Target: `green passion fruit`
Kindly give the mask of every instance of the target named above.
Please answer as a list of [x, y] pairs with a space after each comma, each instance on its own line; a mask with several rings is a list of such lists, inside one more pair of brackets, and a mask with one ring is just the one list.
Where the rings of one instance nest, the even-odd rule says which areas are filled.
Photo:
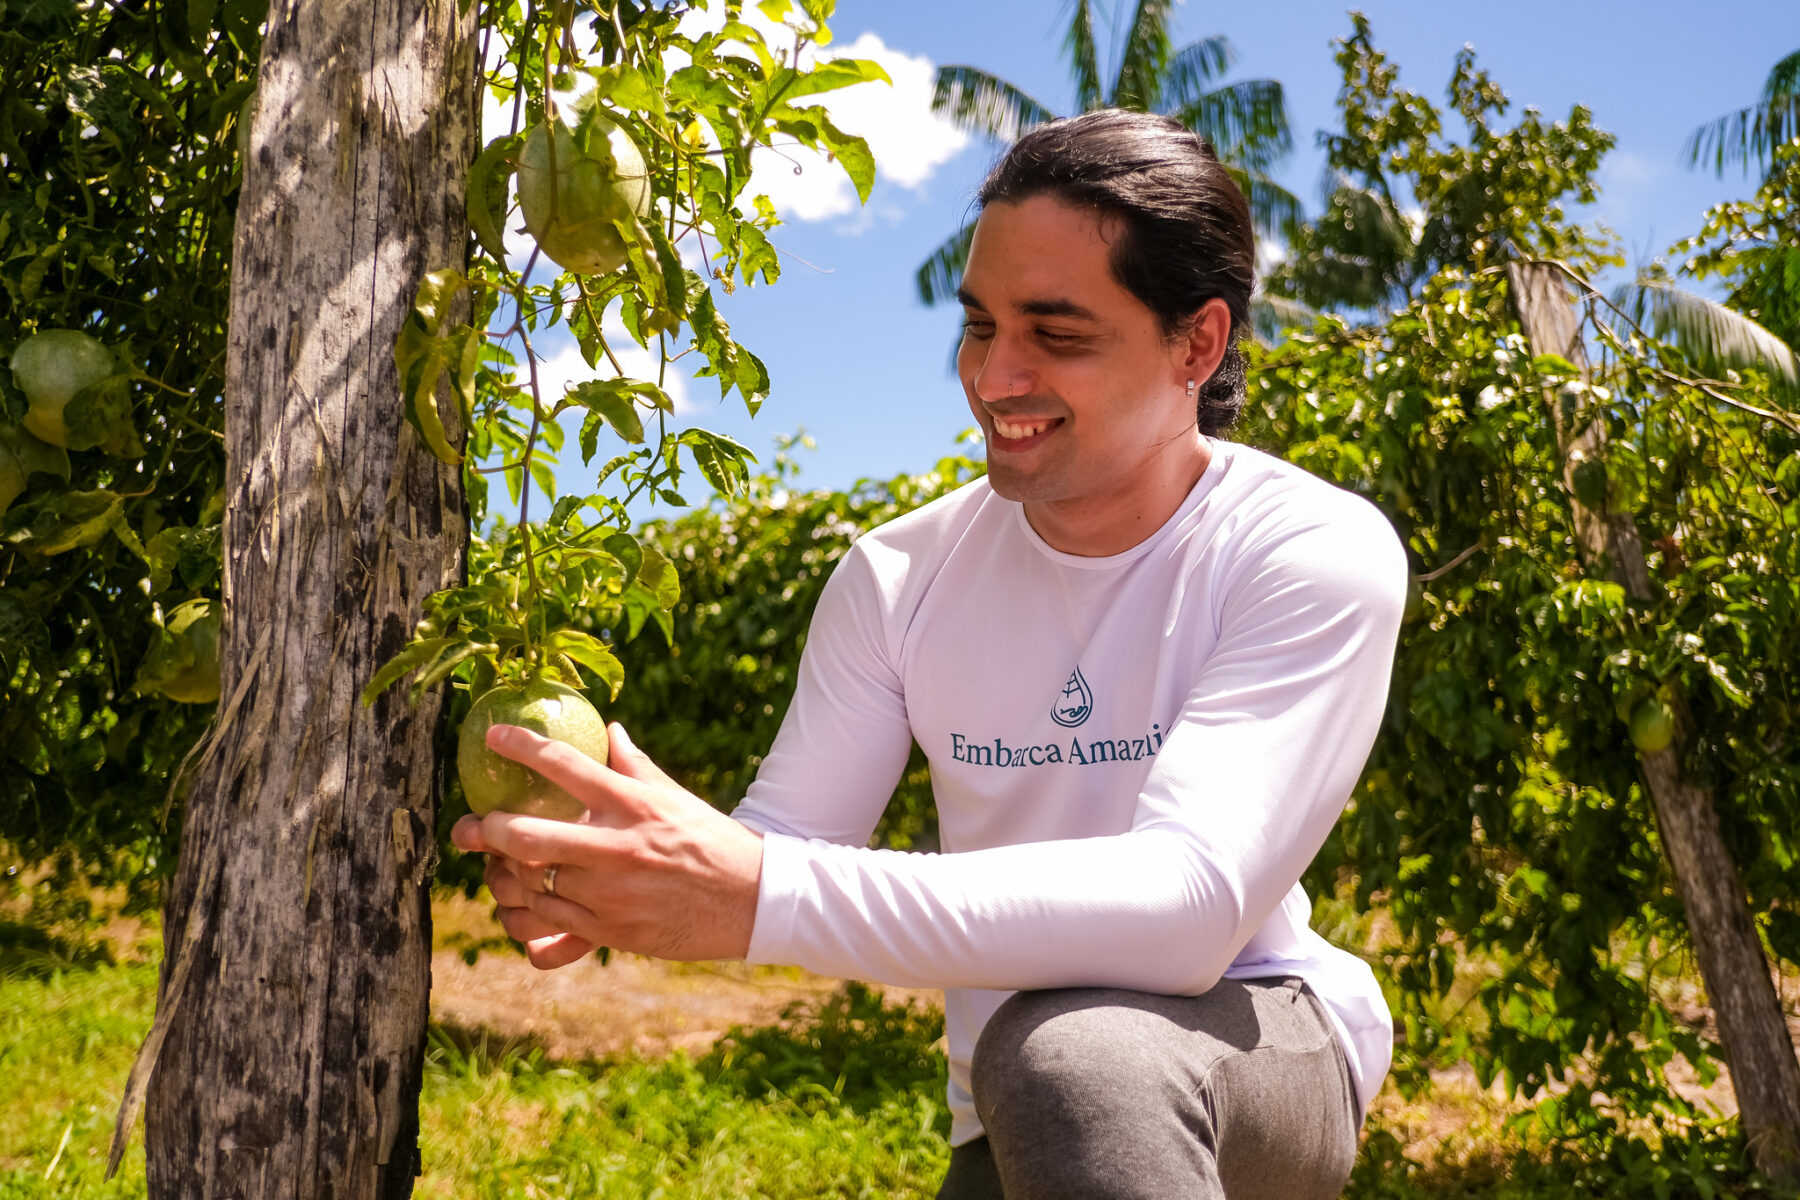
[[[547, 256], [565, 269], [584, 275], [602, 275], [618, 269], [627, 259], [625, 243], [612, 222], [642, 218], [650, 212], [649, 178], [642, 154], [627, 132], [605, 116], [596, 113], [581, 118], [592, 122], [592, 149], [608, 151], [603, 158], [582, 152], [573, 133], [560, 119], [554, 122], [554, 136], [546, 123], [535, 125], [526, 136], [518, 171], [519, 201], [526, 228]], [[594, 104], [591, 96], [574, 107], [583, 113]], [[553, 145], [555, 170], [550, 169]]]
[[219, 647], [222, 623], [222, 609], [215, 600], [201, 598], [178, 605], [166, 618], [164, 625], [165, 636], [153, 643], [140, 669], [137, 686], [140, 692], [156, 691], [175, 702], [201, 704], [217, 702], [221, 693]]
[[478, 815], [499, 811], [574, 821], [587, 812], [587, 806], [564, 789], [529, 768], [490, 750], [485, 743], [488, 729], [495, 725], [516, 725], [570, 745], [602, 765], [608, 761], [608, 736], [604, 720], [581, 693], [558, 682], [537, 678], [520, 685], [498, 684], [475, 699], [458, 734], [457, 763], [459, 776], [470, 810]]
[[68, 443], [63, 410], [78, 392], [117, 373], [119, 368], [110, 351], [94, 337], [76, 330], [52, 329], [28, 337], [15, 348], [10, 364], [13, 378], [30, 405], [22, 423], [29, 432], [46, 443], [61, 447]]
[[1668, 705], [1655, 698], [1648, 698], [1639, 702], [1632, 711], [1629, 725], [1630, 737], [1635, 748], [1644, 753], [1654, 753], [1665, 749], [1672, 743], [1675, 727], [1673, 712]]

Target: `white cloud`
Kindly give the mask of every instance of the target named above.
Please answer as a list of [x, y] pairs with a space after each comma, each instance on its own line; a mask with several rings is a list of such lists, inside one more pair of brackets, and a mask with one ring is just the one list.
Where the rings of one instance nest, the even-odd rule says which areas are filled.
[[[866, 138], [877, 164], [877, 180], [916, 190], [969, 143], [968, 135], [930, 111], [936, 68], [929, 58], [892, 49], [875, 33], [865, 33], [851, 43], [822, 50], [810, 46], [801, 54], [801, 67], [810, 67], [823, 58], [858, 58], [878, 61], [893, 83], [869, 82], [807, 98], [804, 103], [824, 104], [839, 128]], [[790, 145], [755, 152], [749, 194], [765, 193], [785, 220], [817, 221], [850, 214], [859, 207], [854, 188], [840, 166], [815, 151]], [[769, 20], [753, 7], [746, 7], [743, 17], [778, 55], [785, 47], [789, 56], [796, 36], [792, 29]], [[694, 10], [683, 19], [683, 31], [693, 35], [722, 25], [723, 13]]]
[[[865, 83], [819, 96], [839, 128], [866, 138], [877, 164], [877, 179], [915, 190], [968, 144], [968, 135], [929, 111], [936, 69], [929, 59], [890, 48], [874, 33], [865, 33], [853, 42], [822, 57], [868, 58], [882, 64], [893, 84]], [[792, 147], [756, 151], [749, 191], [766, 193], [784, 218], [811, 222], [846, 215], [859, 207], [853, 187], [840, 167], [809, 148]]]

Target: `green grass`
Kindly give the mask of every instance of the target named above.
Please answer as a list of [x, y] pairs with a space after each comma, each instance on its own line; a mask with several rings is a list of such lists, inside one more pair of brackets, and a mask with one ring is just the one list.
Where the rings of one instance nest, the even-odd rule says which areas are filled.
[[0, 1100], [0, 1197], [10, 1200], [76, 1196], [97, 1200], [144, 1195], [143, 1155], [138, 1144], [112, 1184], [103, 1179], [119, 1095], [137, 1048], [152, 1020], [157, 969], [151, 964], [14, 973], [0, 978]]
[[[792, 1010], [771, 1028], [734, 1031], [703, 1057], [558, 1062], [531, 1041], [442, 1026], [432, 1027], [422, 1105], [423, 1196], [502, 1200], [586, 1196], [663, 1198], [930, 1197], [949, 1153], [937, 1014], [883, 1005], [876, 994], [852, 985], [815, 1010]], [[0, 1200], [77, 1197], [104, 1200], [145, 1195], [140, 1130], [118, 1179], [102, 1179], [118, 1098], [138, 1043], [151, 1023], [156, 967], [87, 959], [73, 966], [40, 957], [31, 971], [0, 976]], [[1421, 1112], [1457, 1129], [1429, 1153], [1406, 1159], [1392, 1129], [1372, 1128], [1348, 1196], [1353, 1200], [1527, 1200], [1561, 1198], [1763, 1196], [1727, 1165], [1733, 1148], [1701, 1137], [1647, 1156], [1627, 1148], [1591, 1160], [1517, 1140], [1496, 1105], [1464, 1098], [1463, 1108], [1445, 1107], [1448, 1098]]]
[[[588, 1196], [688, 1198], [912, 1197], [932, 1195], [948, 1154], [942, 1060], [933, 1047], [942, 1029], [936, 1015], [884, 1006], [873, 993], [853, 988], [816, 1013], [796, 1012], [771, 1029], [735, 1032], [705, 1057], [556, 1064], [530, 1043], [493, 1041], [478, 1033], [433, 1027], [422, 1105], [424, 1171], [419, 1195], [490, 1198]], [[105, 1200], [145, 1195], [140, 1129], [118, 1178], [102, 1179], [120, 1090], [152, 1017], [156, 968], [106, 965], [0, 982], [0, 1199], [78, 1197]]]
[[491, 1199], [571, 1196], [698, 1198], [909, 1197], [933, 1195], [948, 1155], [942, 1058], [932, 1048], [942, 1026], [934, 1014], [883, 1006], [876, 995], [854, 986], [816, 1013], [794, 1011], [775, 1028], [735, 1032], [698, 1061], [679, 1054], [661, 1062], [554, 1063], [528, 1043], [494, 1044], [460, 1031], [434, 1028], [422, 1107], [426, 1166], [420, 1194]]

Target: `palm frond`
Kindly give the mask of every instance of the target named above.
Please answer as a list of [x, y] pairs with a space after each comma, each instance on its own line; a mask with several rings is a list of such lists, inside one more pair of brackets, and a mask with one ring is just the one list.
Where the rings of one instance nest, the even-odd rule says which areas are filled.
[[1299, 301], [1288, 297], [1272, 295], [1260, 291], [1253, 295], [1250, 305], [1250, 320], [1256, 337], [1266, 345], [1272, 345], [1281, 341], [1289, 330], [1310, 326], [1319, 315], [1318, 311]]
[[1752, 165], [1763, 171], [1775, 147], [1800, 135], [1800, 94], [1769, 101], [1742, 109], [1701, 126], [1692, 133], [1682, 151], [1690, 166], [1710, 165], [1720, 177], [1729, 163], [1742, 164], [1747, 172]]
[[946, 65], [937, 70], [932, 107], [933, 113], [948, 118], [959, 127], [1007, 142], [1015, 140], [1025, 130], [1055, 118], [1050, 110], [1015, 86], [978, 68], [964, 65]]
[[1161, 86], [1160, 105], [1162, 111], [1173, 112], [1193, 103], [1216, 86], [1216, 81], [1228, 71], [1235, 58], [1235, 52], [1226, 36], [1217, 35], [1186, 45], [1171, 58]]
[[1617, 287], [1610, 301], [1657, 337], [1675, 345], [1699, 371], [1716, 378], [1728, 370], [1760, 369], [1791, 391], [1800, 385], [1800, 366], [1792, 349], [1763, 325], [1720, 303], [1681, 288], [1667, 280], [1641, 275], [1636, 282]]
[[970, 220], [934, 251], [916, 270], [915, 278], [917, 293], [924, 304], [930, 306], [954, 300], [967, 263], [976, 221]]
[[1800, 135], [1800, 51], [1795, 51], [1777, 62], [1766, 78], [1760, 102], [1702, 125], [1691, 134], [1682, 152], [1689, 166], [1711, 165], [1717, 175], [1722, 176], [1728, 163], [1741, 164], [1747, 172], [1752, 164], [1762, 172], [1775, 147]]
[[1251, 212], [1253, 225], [1259, 236], [1272, 237], [1296, 226], [1304, 219], [1304, 211], [1298, 198], [1260, 172], [1250, 171], [1231, 163], [1224, 163], [1224, 168], [1244, 194]]
[[1800, 50], [1796, 50], [1777, 62], [1766, 79], [1762, 99], [1767, 103], [1800, 96]]
[[1222, 160], [1235, 162], [1254, 172], [1267, 172], [1293, 145], [1283, 85], [1273, 80], [1247, 80], [1208, 90], [1171, 114], [1186, 127], [1210, 139]]
[[1093, 16], [1090, 0], [1074, 0], [1074, 12], [1064, 45], [1069, 55], [1075, 78], [1077, 111], [1086, 112], [1101, 106], [1103, 97], [1093, 25]]
[[1173, 47], [1169, 29], [1174, 0], [1139, 0], [1121, 55], [1118, 71], [1110, 100], [1111, 106], [1148, 112], [1158, 105], [1164, 76], [1173, 53]]

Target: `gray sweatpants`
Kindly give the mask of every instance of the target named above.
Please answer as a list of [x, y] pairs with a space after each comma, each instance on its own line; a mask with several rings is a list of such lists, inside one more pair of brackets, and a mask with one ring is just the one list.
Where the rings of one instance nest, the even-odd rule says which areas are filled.
[[1001, 1006], [983, 1030], [972, 1059], [972, 1090], [987, 1136], [955, 1148], [938, 1200], [1137, 1200], [1329, 1200], [1340, 1195], [1354, 1161], [1361, 1119], [1344, 1056], [1320, 1001], [1297, 977], [1222, 981], [1202, 997], [1175, 997], [1099, 988], [1020, 992]]

